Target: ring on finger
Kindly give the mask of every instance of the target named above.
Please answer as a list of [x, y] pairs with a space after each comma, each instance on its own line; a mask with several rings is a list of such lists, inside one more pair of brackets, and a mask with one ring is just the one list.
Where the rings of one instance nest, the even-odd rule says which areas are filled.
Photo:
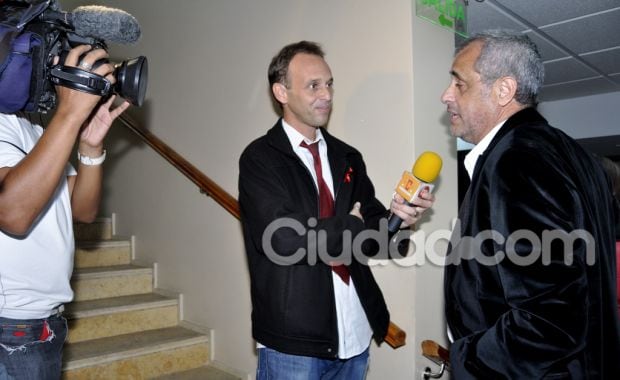
[[87, 71], [91, 69], [92, 67], [92, 65], [87, 62], [83, 60], [77, 65], [82, 69]]

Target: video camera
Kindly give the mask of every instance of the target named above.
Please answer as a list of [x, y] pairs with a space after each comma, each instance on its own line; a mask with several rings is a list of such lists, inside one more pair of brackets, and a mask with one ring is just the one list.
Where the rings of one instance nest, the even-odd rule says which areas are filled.
[[[115, 64], [114, 76], [117, 81], [113, 84], [103, 76], [75, 67], [63, 66], [66, 55], [73, 47], [84, 44], [107, 50], [106, 41], [123, 44], [132, 44], [140, 38], [140, 29], [136, 19], [127, 12], [117, 9], [94, 5], [77, 7], [72, 13], [61, 11], [57, 0], [0, 0], [0, 112], [11, 113], [19, 111], [34, 112], [46, 112], [56, 106], [56, 94], [54, 86], [59, 85], [104, 97], [117, 94], [134, 105], [141, 106], [145, 98], [148, 76], [148, 66], [146, 57], [141, 56]], [[108, 60], [100, 60], [92, 64], [95, 68]]]

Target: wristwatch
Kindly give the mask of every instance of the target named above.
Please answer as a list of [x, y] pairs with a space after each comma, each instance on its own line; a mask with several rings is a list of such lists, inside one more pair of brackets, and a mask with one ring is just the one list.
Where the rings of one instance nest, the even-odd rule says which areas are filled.
[[77, 154], [78, 160], [83, 164], [89, 166], [93, 166], [100, 165], [105, 161], [106, 155], [106, 150], [103, 150], [103, 152], [101, 156], [97, 157], [91, 157], [83, 155], [78, 151]]

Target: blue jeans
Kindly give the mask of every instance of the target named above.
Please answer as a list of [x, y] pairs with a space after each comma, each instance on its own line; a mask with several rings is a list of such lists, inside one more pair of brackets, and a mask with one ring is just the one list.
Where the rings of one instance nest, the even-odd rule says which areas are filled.
[[60, 380], [62, 361], [62, 350], [67, 334], [67, 321], [61, 314], [44, 319], [19, 320], [4, 318], [0, 318], [0, 380], [20, 380], [24, 379], [49, 380]]
[[348, 359], [324, 359], [318, 358], [285, 354], [268, 348], [258, 348], [258, 355], [257, 380], [364, 380], [368, 366], [369, 350], [367, 349], [360, 354]]

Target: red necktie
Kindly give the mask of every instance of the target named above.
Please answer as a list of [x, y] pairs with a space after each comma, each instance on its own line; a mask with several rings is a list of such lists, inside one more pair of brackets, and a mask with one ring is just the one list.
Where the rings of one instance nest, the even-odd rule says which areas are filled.
[[[318, 141], [309, 145], [303, 140], [300, 145], [300, 146], [309, 150], [313, 158], [313, 162], [319, 191], [319, 218], [326, 218], [334, 215], [334, 202], [328, 186], [323, 179], [321, 161], [319, 153]], [[348, 269], [345, 265], [331, 263], [332, 269], [342, 280], [342, 281], [348, 285], [350, 276]]]

